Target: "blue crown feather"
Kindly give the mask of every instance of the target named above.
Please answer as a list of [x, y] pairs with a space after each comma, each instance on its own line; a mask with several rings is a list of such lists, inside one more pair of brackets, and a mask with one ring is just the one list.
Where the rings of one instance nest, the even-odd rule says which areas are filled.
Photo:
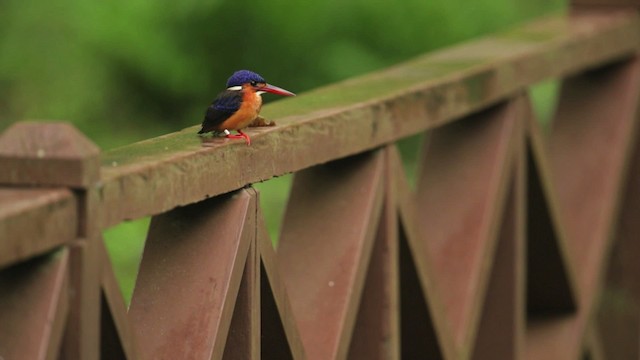
[[248, 70], [239, 70], [234, 73], [227, 81], [227, 88], [235, 86], [240, 86], [246, 83], [249, 83], [253, 81], [261, 83], [266, 83], [264, 78], [258, 74]]

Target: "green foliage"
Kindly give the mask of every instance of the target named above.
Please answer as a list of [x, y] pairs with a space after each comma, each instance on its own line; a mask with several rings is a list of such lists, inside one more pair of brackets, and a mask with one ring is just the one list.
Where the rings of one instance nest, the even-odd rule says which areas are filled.
[[126, 222], [105, 231], [103, 235], [105, 239], [105, 244], [114, 265], [114, 271], [123, 293], [124, 298], [129, 302], [131, 298], [138, 270], [139, 263], [143, 250], [145, 237], [149, 224], [149, 218], [145, 218], [134, 221]]
[[547, 0], [535, 2], [502, 0], [440, 1], [405, 0], [400, 2], [343, 1], [301, 2], [273, 0], [263, 2], [237, 1], [187, 1], [159, 3], [147, 0], [117, 0], [101, 3], [84, 0], [6, 0], [0, 6], [0, 101], [0, 129], [11, 122], [30, 118], [43, 119], [63, 119], [71, 121], [105, 149], [200, 123], [204, 109], [221, 88], [230, 73], [240, 68], [248, 68], [260, 72], [270, 81], [298, 92], [393, 64], [432, 49], [505, 27], [514, 23], [560, 7], [560, 0]]
[[552, 118], [554, 109], [555, 109], [559, 87], [559, 81], [553, 80], [543, 82], [531, 87], [531, 101], [537, 118], [545, 127], [548, 126]]
[[[276, 85], [298, 92], [385, 67], [436, 48], [501, 29], [551, 11], [558, 11], [565, 4], [560, 0], [519, 1], [505, 0], [446, 0], [434, 1], [412, 0], [395, 1], [335, 0], [309, 2], [228, 0], [159, 2], [147, 0], [113, 0], [105, 2], [82, 0], [4, 0], [0, 7], [0, 131], [12, 122], [27, 119], [61, 119], [71, 121], [104, 149], [159, 135], [200, 123], [205, 108], [223, 87], [227, 77], [235, 70], [246, 68], [259, 72]], [[126, 295], [130, 295], [148, 219], [109, 230], [105, 235]], [[271, 185], [261, 185], [263, 199], [272, 229], [276, 229], [290, 180], [286, 178]]]

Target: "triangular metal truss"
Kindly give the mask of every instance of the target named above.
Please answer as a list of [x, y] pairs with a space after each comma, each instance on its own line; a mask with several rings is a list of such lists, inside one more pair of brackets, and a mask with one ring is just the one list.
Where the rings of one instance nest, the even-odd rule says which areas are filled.
[[[423, 148], [416, 191], [411, 190], [402, 169], [400, 156], [394, 145], [305, 170], [296, 175], [276, 251], [271, 245], [257, 200], [257, 191], [248, 189], [158, 216], [152, 223], [139, 280], [129, 314], [141, 354], [198, 354], [204, 357], [262, 358], [431, 358], [456, 359], [575, 358], [582, 354], [619, 354], [620, 348], [606, 346], [610, 334], [599, 330], [620, 322], [637, 331], [638, 327], [607, 300], [632, 284], [608, 260], [612, 241], [621, 234], [613, 256], [625, 257], [624, 249], [632, 247], [621, 196], [634, 146], [639, 63], [633, 60], [568, 79], [562, 88], [556, 118], [547, 130], [536, 121], [526, 93], [507, 99], [481, 112], [429, 132]], [[193, 344], [169, 340], [187, 331]], [[615, 104], [605, 97], [618, 92], [626, 95]], [[180, 257], [191, 271], [172, 267]], [[600, 313], [598, 295], [603, 284], [606, 288]], [[181, 253], [191, 243], [201, 244], [189, 252]], [[153, 246], [164, 250], [153, 255]], [[166, 237], [172, 244], [159, 244]], [[624, 228], [614, 226], [623, 220]]]

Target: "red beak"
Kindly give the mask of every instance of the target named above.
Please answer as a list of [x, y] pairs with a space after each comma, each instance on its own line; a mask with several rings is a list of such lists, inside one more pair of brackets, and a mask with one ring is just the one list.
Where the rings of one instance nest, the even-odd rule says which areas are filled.
[[270, 84], [267, 84], [263, 87], [259, 88], [260, 91], [264, 91], [270, 93], [282, 96], [295, 96], [295, 94], [289, 91]]

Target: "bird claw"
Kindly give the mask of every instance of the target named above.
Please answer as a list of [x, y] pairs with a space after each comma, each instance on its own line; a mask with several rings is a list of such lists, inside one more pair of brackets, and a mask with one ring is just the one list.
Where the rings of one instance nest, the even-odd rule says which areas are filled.
[[246, 142], [249, 147], [251, 144], [251, 140], [249, 136], [243, 132], [239, 130], [236, 131], [238, 131], [238, 135], [231, 135], [229, 131], [225, 129], [224, 134], [225, 132], [225, 137], [231, 139], [245, 139]]

